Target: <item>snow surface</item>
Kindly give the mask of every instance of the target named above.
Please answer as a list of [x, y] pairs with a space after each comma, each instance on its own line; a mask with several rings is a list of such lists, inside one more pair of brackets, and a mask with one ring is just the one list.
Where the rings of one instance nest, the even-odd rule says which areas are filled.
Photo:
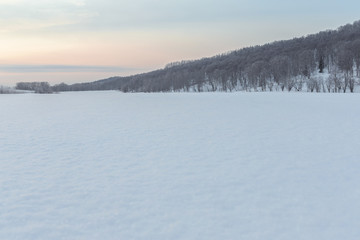
[[23, 94], [19, 95], [0, 95], [0, 239], [184, 239], [188, 240], [231, 239], [284, 239], [345, 240], [360, 239], [360, 94], [262, 93], [192, 93], [124, 94], [117, 92], [79, 92], [48, 95]]

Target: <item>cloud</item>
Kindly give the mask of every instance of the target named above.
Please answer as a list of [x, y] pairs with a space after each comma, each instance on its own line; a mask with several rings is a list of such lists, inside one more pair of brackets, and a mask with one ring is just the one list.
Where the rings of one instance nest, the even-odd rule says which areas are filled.
[[95, 0], [88, 0], [86, 3], [87, 10], [98, 13], [96, 17], [92, 18], [91, 27], [98, 29], [109, 29], [118, 30], [140, 28], [162, 28], [175, 27], [191, 23], [205, 23], [210, 24], [216, 21], [226, 21], [237, 18], [247, 10], [241, 7], [241, 1], [229, 0], [224, 0], [220, 2], [212, 0], [197, 0], [199, 1], [185, 0], [180, 1], [170, 0], [165, 1], [155, 0], [151, 1], [143, 0], [132, 1], [128, 0], [109, 0], [100, 2]]
[[76, 6], [81, 7], [85, 6], [86, 5], [86, 1], [84, 0], [69, 0], [68, 2]]
[[[220, 2], [213, 0], [200, 0], [196, 1], [188, 0], [177, 1], [173, 0], [153, 0], [151, 1], [145, 0], [39, 0], [27, 1], [29, 0], [0, 0], [0, 29], [11, 31], [23, 31], [22, 23], [34, 23], [37, 26], [30, 30], [39, 31], [40, 29], [49, 30], [53, 27], [59, 30], [59, 26], [65, 26], [60, 30], [79, 31], [87, 31], [112, 30], [117, 31], [127, 29], [174, 27], [184, 24], [193, 23], [201, 23], [227, 20], [237, 18], [246, 12], [246, 8], [240, 6], [245, 0], [224, 0]], [[20, 22], [15, 29], [10, 26]], [[28, 24], [25, 30], [29, 30]]]
[[[274, 19], [293, 19], [302, 16], [313, 19], [326, 14], [334, 14], [338, 12], [338, 7], [347, 5], [334, 1], [319, 0], [315, 2], [308, 0], [293, 2], [282, 0], [273, 0], [265, 2], [261, 0], [199, 0], [195, 1], [189, 0], [108, 0], [0, 0], [0, 28], [3, 32], [28, 30], [33, 31], [57, 31], [68, 32], [82, 31], [80, 32], [105, 30], [115, 31], [130, 30], [147, 28], [166, 29], [179, 29], [192, 27], [194, 23], [197, 28], [204, 26], [210, 26], [215, 23], [221, 23], [233, 26], [234, 30], [241, 24], [250, 24], [254, 21], [262, 21], [266, 23]], [[354, 15], [359, 3], [354, 2], [351, 10]], [[34, 24], [34, 28], [30, 28], [26, 22]], [[16, 28], [12, 27], [16, 23]], [[22, 28], [23, 24], [27, 27]]]
[[30, 31], [34, 32], [44, 30], [44, 31], [62, 26], [71, 26], [87, 22], [92, 17], [96, 16], [96, 12], [92, 12], [86, 8], [86, 0], [60, 0], [56, 1], [52, 0], [37, 0], [33, 1], [15, 0], [0, 0], [0, 26], [1, 32], [8, 33]]
[[134, 69], [124, 67], [112, 66], [95, 66], [73, 65], [27, 65], [13, 64], [15, 65], [9, 64], [0, 65], [0, 72], [11, 73], [56, 73], [61, 72], [65, 73], [88, 72], [126, 72]]

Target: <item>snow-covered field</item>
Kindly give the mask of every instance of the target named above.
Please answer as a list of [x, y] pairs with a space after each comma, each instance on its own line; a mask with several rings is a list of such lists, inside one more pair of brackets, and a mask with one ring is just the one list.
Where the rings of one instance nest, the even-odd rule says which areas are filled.
[[262, 93], [208, 93], [124, 94], [117, 92], [79, 92], [48, 95], [23, 94], [19, 95], [0, 95], [0, 239], [125, 239], [163, 240], [174, 239], [199, 240], [253, 239], [264, 240], [310, 240], [358, 240], [360, 232], [360, 94]]

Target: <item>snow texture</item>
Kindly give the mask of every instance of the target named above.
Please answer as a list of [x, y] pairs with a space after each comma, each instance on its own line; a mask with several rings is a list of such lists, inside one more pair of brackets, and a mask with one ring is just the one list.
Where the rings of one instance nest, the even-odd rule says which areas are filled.
[[19, 95], [0, 95], [0, 239], [147, 239], [177, 239], [196, 240], [255, 239], [294, 240], [298, 239], [357, 240], [360, 234], [360, 94], [260, 93], [230, 93], [124, 94], [117, 92], [79, 92], [48, 95], [23, 94]]

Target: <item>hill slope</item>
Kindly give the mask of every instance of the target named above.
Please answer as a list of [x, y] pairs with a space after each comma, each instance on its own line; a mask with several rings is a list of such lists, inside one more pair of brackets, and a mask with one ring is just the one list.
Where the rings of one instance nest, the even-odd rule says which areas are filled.
[[224, 54], [198, 60], [170, 63], [163, 69], [127, 77], [114, 77], [89, 83], [83, 83], [70, 85], [62, 84], [52, 87], [56, 91], [105, 90], [113, 90], [117, 89], [126, 92], [195, 91], [237, 91], [242, 90], [251, 91], [296, 90], [340, 92], [353, 91], [360, 76], [360, 20], [341, 27], [336, 30], [329, 30], [299, 38], [283, 41], [279, 41], [259, 46], [250, 47]]

